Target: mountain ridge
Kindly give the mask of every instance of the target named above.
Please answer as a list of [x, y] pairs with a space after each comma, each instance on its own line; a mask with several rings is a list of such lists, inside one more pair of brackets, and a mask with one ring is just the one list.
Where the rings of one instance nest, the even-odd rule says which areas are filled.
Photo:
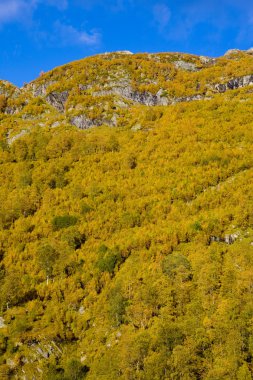
[[[252, 192], [253, 170], [253, 90], [252, 86], [253, 54], [235, 51], [214, 61], [177, 53], [97, 56], [65, 65], [41, 76], [22, 90], [1, 82], [0, 113], [0, 379], [39, 380], [136, 380], [250, 380], [253, 375], [253, 327], [252, 277], [253, 257], [253, 201]], [[169, 104], [170, 99], [182, 99]]]
[[[207, 57], [178, 53], [131, 54], [123, 52], [116, 52], [93, 56], [58, 67], [46, 73], [41, 74], [39, 78], [19, 89], [5, 81], [1, 81], [1, 110], [8, 115], [19, 115], [23, 118], [32, 119], [34, 112], [49, 112], [54, 119], [52, 107], [58, 112], [65, 115], [65, 122], [82, 129], [105, 124], [116, 127], [119, 118], [123, 118], [128, 109], [135, 105], [154, 106], [167, 106], [182, 102], [202, 100], [210, 100], [215, 94], [251, 85], [253, 81], [252, 73], [253, 67], [252, 50], [247, 51], [231, 50], [222, 57], [213, 59]], [[53, 125], [57, 121], [51, 121]], [[94, 112], [94, 104], [96, 108]]]

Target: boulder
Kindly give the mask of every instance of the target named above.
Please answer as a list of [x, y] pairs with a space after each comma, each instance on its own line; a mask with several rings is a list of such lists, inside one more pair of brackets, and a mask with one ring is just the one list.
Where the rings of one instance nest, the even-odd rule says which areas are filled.
[[231, 245], [229, 244], [233, 244], [238, 237], [238, 234], [226, 234], [224, 238], [224, 241], [225, 243]]
[[80, 115], [73, 117], [70, 119], [70, 123], [73, 125], [74, 125], [80, 129], [88, 129], [96, 125], [97, 126], [102, 125], [102, 122], [98, 121], [92, 120], [88, 118], [84, 115]]
[[233, 55], [239, 53], [240, 53], [241, 50], [237, 49], [230, 49], [226, 51], [224, 55], [224, 56], [228, 56]]
[[68, 91], [64, 91], [62, 92], [53, 92], [49, 94], [46, 98], [46, 100], [49, 104], [55, 108], [60, 112], [64, 112], [64, 107], [69, 95], [69, 93]]

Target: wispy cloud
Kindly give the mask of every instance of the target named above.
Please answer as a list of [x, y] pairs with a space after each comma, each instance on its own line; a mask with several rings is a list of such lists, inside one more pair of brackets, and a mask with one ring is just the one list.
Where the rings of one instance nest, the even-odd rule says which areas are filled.
[[34, 12], [41, 4], [50, 6], [54, 6], [60, 10], [64, 10], [68, 8], [68, 0], [0, 0], [0, 25], [5, 24], [9, 22], [22, 22], [20, 23], [26, 22], [26, 23], [30, 21], [32, 17]]
[[88, 32], [83, 30], [79, 30], [75, 28], [71, 25], [64, 24], [59, 21], [56, 21], [54, 25], [55, 33], [54, 38], [57, 38], [59, 45], [84, 45], [92, 47], [98, 46], [100, 44], [101, 40], [101, 35], [98, 31], [94, 30], [92, 30]]
[[2, 0], [0, 3], [0, 24], [3, 24], [9, 22], [18, 21], [22, 21], [28, 14], [30, 15], [33, 11], [36, 6], [36, 1], [14, 0]]
[[182, 18], [189, 33], [200, 25], [203, 24], [210, 25], [216, 35], [219, 35], [221, 40], [229, 31], [231, 38], [230, 44], [240, 42], [240, 44], [247, 44], [252, 42], [252, 23], [253, 9], [252, 2], [248, 0], [214, 0], [211, 2], [204, 2], [200, 0], [196, 0], [191, 3], [186, 2], [185, 6], [182, 7]]
[[169, 23], [171, 17], [171, 13], [170, 9], [166, 4], [162, 3], [158, 3], [154, 5], [153, 10], [153, 15], [155, 24], [157, 25], [160, 32], [162, 32], [164, 29]]
[[40, 41], [47, 42], [60, 46], [77, 45], [83, 45], [93, 47], [99, 46], [101, 39], [101, 34], [96, 30], [92, 30], [88, 31], [84, 30], [80, 30], [69, 24], [65, 24], [60, 21], [56, 21], [54, 24], [48, 25], [47, 30], [40, 29], [40, 23], [36, 23], [36, 11], [42, 6], [56, 7], [60, 11], [65, 11], [69, 5], [69, 0], [0, 0], [0, 27], [7, 23], [14, 22], [23, 24], [28, 28], [34, 39], [36, 39], [39, 44]]
[[[182, 42], [191, 44], [191, 39], [196, 40], [198, 31], [202, 30], [203, 34], [199, 36], [199, 41], [208, 45], [208, 50], [211, 50], [212, 44], [223, 44], [228, 39], [228, 35], [231, 37], [228, 43], [232, 46], [238, 43], [242, 46], [253, 45], [252, 35], [253, 31], [253, 8], [252, 1], [246, 0], [214, 0], [210, 1], [196, 0], [182, 0], [173, 4], [166, 0], [158, 1], [153, 7], [153, 20], [160, 34], [166, 40], [178, 44]], [[170, 3], [170, 9], [168, 6]]]

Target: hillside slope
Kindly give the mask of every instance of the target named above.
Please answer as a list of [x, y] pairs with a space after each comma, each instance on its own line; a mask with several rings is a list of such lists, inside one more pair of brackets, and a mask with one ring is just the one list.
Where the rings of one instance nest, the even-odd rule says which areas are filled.
[[253, 169], [253, 52], [232, 51], [225, 56], [215, 59], [175, 53], [143, 54], [112, 53], [89, 58], [59, 67], [20, 89], [4, 81], [0, 85], [0, 286], [0, 379], [12, 379], [163, 380], [177, 379], [234, 380], [251, 379], [253, 375], [252, 357], [253, 353], [253, 198], [252, 191]]

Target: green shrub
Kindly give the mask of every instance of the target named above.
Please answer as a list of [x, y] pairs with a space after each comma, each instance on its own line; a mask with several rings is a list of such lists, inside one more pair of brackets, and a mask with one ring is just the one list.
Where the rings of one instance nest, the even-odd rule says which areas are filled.
[[202, 229], [201, 223], [199, 221], [195, 221], [192, 225], [193, 226], [191, 226], [194, 231], [201, 231]]
[[122, 291], [120, 286], [115, 286], [110, 292], [108, 296], [109, 315], [114, 322], [116, 326], [118, 326], [124, 322], [124, 319], [126, 308], [128, 304], [128, 300], [123, 296]]
[[98, 259], [96, 263], [97, 268], [102, 272], [106, 272], [113, 273], [114, 270], [117, 264], [120, 264], [122, 261], [122, 257], [118, 247], [114, 248], [115, 249], [110, 249], [104, 245], [103, 245], [99, 248], [98, 255]]
[[190, 268], [190, 264], [187, 258], [183, 255], [175, 252], [169, 255], [163, 260], [162, 265], [162, 269], [164, 273], [171, 277], [173, 277], [178, 273], [184, 274], [188, 276]]
[[83, 214], [90, 213], [88, 212], [92, 211], [92, 207], [87, 204], [88, 203], [83, 203], [81, 206], [81, 213]]
[[65, 228], [76, 225], [77, 221], [78, 223], [78, 218], [74, 216], [69, 215], [65, 215], [63, 216], [57, 216], [53, 218], [52, 222], [53, 230], [56, 231]]
[[41, 269], [43, 269], [47, 277], [48, 277], [52, 276], [53, 268], [56, 261], [59, 255], [53, 247], [48, 244], [47, 244], [40, 247], [39, 248], [37, 252], [37, 261]]

